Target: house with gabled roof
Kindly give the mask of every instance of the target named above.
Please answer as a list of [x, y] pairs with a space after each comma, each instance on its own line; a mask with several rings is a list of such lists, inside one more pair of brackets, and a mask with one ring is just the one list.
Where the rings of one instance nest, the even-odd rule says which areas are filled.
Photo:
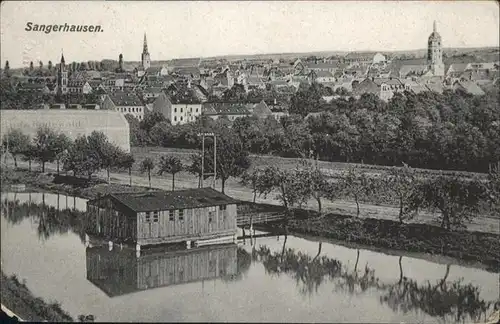
[[199, 188], [174, 191], [153, 191], [134, 193], [113, 193], [88, 201], [87, 206], [86, 233], [97, 236], [104, 237], [109, 240], [134, 243], [140, 246], [181, 242], [193, 242], [230, 236], [233, 237], [237, 232], [237, 213], [236, 206], [238, 201], [211, 188]]
[[253, 115], [259, 118], [264, 119], [270, 116], [272, 116], [272, 112], [269, 108], [264, 100], [262, 100], [258, 103], [252, 103], [246, 104], [246, 107], [249, 112]]
[[88, 94], [92, 92], [92, 88], [88, 82], [84, 80], [69, 80], [68, 83], [67, 87], [68, 89], [68, 93], [73, 93]]
[[143, 120], [144, 118], [145, 109], [144, 105], [138, 96], [133, 92], [126, 92], [118, 91], [105, 95], [101, 108], [107, 110], [112, 110], [121, 112], [124, 115], [130, 114], [139, 120]]
[[484, 95], [485, 93], [475, 82], [467, 80], [468, 81], [458, 80], [460, 81], [455, 81], [452, 86], [452, 89], [455, 91], [460, 90], [458, 91], [463, 91], [470, 94], [479, 96], [480, 95]]
[[364, 93], [371, 93], [376, 95], [382, 100], [387, 101], [393, 97], [395, 93], [399, 92], [403, 92], [407, 89], [403, 83], [399, 79], [395, 78], [367, 78], [362, 81], [353, 89], [354, 95], [357, 99]]
[[153, 103], [152, 108], [153, 111], [163, 114], [167, 119], [171, 121], [172, 125], [185, 124], [185, 123], [194, 122], [198, 116], [202, 115], [202, 106], [200, 98], [198, 97], [195, 89], [191, 86], [185, 86], [187, 87], [179, 86], [177, 87], [173, 85], [159, 95]]

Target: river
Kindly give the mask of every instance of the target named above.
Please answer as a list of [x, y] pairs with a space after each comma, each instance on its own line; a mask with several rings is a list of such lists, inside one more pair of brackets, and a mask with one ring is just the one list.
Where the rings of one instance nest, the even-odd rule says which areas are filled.
[[452, 264], [437, 263], [402, 255], [390, 255], [291, 236], [272, 236], [241, 240], [237, 244], [178, 250], [168, 247], [159, 248], [136, 255], [134, 250], [115, 245], [111, 251], [108, 246], [86, 246], [80, 220], [84, 215], [87, 200], [62, 195], [34, 193], [2, 193], [1, 242], [2, 270], [8, 275], [16, 274], [36, 296], [48, 301], [58, 301], [75, 320], [79, 314], [93, 314], [96, 321], [161, 322], [179, 321], [310, 322], [359, 322], [414, 323], [418, 322], [443, 323], [470, 322], [490, 314], [499, 294], [499, 275], [479, 269]]

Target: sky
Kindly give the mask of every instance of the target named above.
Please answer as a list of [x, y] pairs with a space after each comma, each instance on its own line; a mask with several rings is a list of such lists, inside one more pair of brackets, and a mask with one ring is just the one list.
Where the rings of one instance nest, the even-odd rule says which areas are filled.
[[[427, 38], [432, 31], [432, 24], [435, 19], [445, 47], [466, 47], [499, 46], [499, 4], [495, 1], [321, 1], [200, 1], [194, 2], [182, 1], [156, 2], [142, 1], [35, 1], [3, 1], [1, 5], [0, 17], [1, 37], [0, 42], [2, 67], [6, 59], [12, 68], [28, 66], [30, 61], [38, 62], [59, 61], [62, 50], [67, 62], [109, 59], [117, 59], [121, 52], [125, 61], [140, 61], [144, 33], [147, 33], [148, 44], [151, 60], [168, 60], [174, 58], [203, 57], [220, 55], [281, 53], [323, 51], [388, 51], [421, 49], [426, 48]], [[53, 32], [48, 34], [24, 30], [28, 22], [35, 24], [101, 25], [103, 32], [95, 33], [73, 33]]]

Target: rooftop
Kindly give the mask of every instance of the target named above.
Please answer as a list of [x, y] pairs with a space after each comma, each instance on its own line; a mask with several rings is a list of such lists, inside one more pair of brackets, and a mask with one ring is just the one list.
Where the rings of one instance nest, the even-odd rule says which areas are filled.
[[[112, 193], [108, 195], [130, 209], [136, 212], [154, 211], [180, 209], [202, 208], [205, 207], [239, 203], [239, 201], [234, 199], [211, 188], [202, 188], [200, 189], [190, 189], [174, 191], [162, 191], [135, 193]], [[88, 201], [91, 204], [99, 199]]]
[[227, 115], [250, 115], [250, 113], [244, 104], [234, 103], [202, 103], [202, 109], [203, 113], [207, 115], [220, 115], [218, 114]]
[[110, 98], [116, 106], [141, 106], [143, 105], [141, 101], [137, 95], [135, 93], [131, 92], [116, 92], [109, 94]]

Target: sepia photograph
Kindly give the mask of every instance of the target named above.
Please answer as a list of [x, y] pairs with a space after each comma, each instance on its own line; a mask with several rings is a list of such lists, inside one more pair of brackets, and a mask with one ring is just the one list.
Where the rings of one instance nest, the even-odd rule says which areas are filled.
[[500, 3], [493, 1], [96, 1], [3, 1], [0, 5], [0, 44], [1, 322], [124, 322], [427, 323], [500, 324]]

